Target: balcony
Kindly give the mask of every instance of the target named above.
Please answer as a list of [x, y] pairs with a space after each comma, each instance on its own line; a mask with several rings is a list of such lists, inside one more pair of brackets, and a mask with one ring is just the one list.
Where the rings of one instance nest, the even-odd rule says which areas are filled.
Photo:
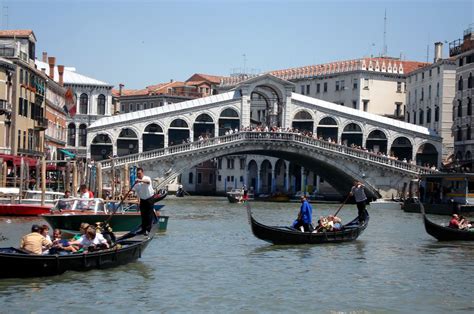
[[35, 124], [36, 124], [34, 128], [35, 130], [44, 131], [48, 128], [48, 124], [49, 122], [47, 118], [37, 118], [39, 119], [35, 120]]
[[5, 113], [10, 114], [12, 110], [12, 105], [5, 100], [0, 99], [0, 115]]

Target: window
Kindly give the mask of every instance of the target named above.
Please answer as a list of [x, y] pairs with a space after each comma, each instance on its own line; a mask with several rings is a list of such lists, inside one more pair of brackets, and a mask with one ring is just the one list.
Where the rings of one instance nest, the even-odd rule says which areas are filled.
[[316, 93], [320, 93], [320, 83], [317, 83], [316, 86]]
[[299, 87], [301, 88], [301, 94], [304, 95], [305, 93], [305, 86], [303, 85]]
[[458, 90], [461, 91], [463, 90], [463, 79], [461, 75], [458, 81]]
[[437, 69], [437, 73], [439, 76], [440, 72], [440, 68], [438, 65]]
[[364, 81], [364, 89], [367, 89], [365, 90], [369, 89], [369, 79], [365, 78]]
[[424, 124], [424, 111], [420, 109], [419, 118], [419, 124], [422, 125]]
[[402, 89], [402, 83], [401, 82], [397, 82], [397, 92], [400, 93], [401, 93]]
[[421, 96], [420, 101], [423, 101], [424, 99], [424, 89], [422, 86], [421, 92]]
[[459, 58], [459, 67], [463, 66], [463, 58], [461, 58], [463, 57]]
[[363, 111], [366, 112], [368, 111], [368, 106], [369, 100], [363, 100]]
[[416, 115], [416, 111], [413, 111], [413, 124], [416, 124], [416, 119], [417, 121], [416, 117], [417, 119]]
[[435, 122], [438, 122], [439, 120], [439, 108], [437, 105], [435, 108]]
[[20, 148], [21, 140], [21, 130], [18, 130], [17, 144], [18, 148]]
[[218, 169], [222, 169], [222, 160], [220, 157], [218, 160]]
[[245, 160], [244, 158], [240, 158], [239, 162], [240, 160], [240, 168], [241, 170], [245, 169]]
[[198, 172], [197, 175], [197, 184], [201, 184], [202, 182], [202, 173]]
[[345, 80], [341, 80], [341, 85], [340, 83], [341, 87], [341, 90], [344, 90], [345, 88]]
[[209, 174], [209, 179], [208, 184], [212, 184], [214, 181], [214, 177], [212, 173]]
[[23, 131], [23, 149], [26, 149], [27, 148], [26, 143], [26, 131]]
[[80, 102], [79, 109], [79, 113], [83, 114], [87, 114], [88, 112], [88, 95], [84, 93], [80, 95]]
[[426, 121], [427, 123], [431, 123], [431, 108], [428, 108], [427, 110]]
[[458, 117], [462, 117], [462, 100], [458, 100]]
[[421, 73], [422, 77], [422, 81], [424, 79], [425, 75], [425, 73], [423, 72]]
[[306, 85], [306, 95], [309, 95], [310, 93], [310, 85], [308, 85], [310, 84]]
[[406, 122], [410, 123], [410, 114], [408, 111], [406, 114]]
[[241, 182], [245, 181], [244, 180], [243, 176], [240, 176], [239, 181]]
[[222, 179], [222, 176], [220, 175], [218, 175], [217, 179], [220, 183]]
[[338, 81], [336, 81], [335, 86], [335, 91], [339, 91], [340, 87], [340, 82]]
[[470, 73], [468, 78], [467, 87], [468, 88], [472, 88], [473, 86], [473, 80], [472, 73]]
[[429, 87], [428, 92], [429, 90], [428, 95], [428, 99], [431, 99], [431, 85], [429, 85]]
[[227, 158], [227, 169], [234, 169], [234, 159], [232, 158]]
[[471, 140], [471, 128], [468, 124], [466, 132], [466, 138], [467, 140]]
[[357, 79], [353, 79], [353, 89], [357, 89], [358, 87], [358, 80]]
[[193, 184], [193, 173], [191, 172], [190, 171], [188, 180], [189, 184]]
[[401, 115], [401, 109], [402, 103], [395, 103], [396, 107], [395, 115], [396, 117], [400, 117]]
[[439, 97], [440, 87], [439, 83], [438, 81], [437, 86], [436, 96]]
[[97, 114], [100, 115], [105, 115], [105, 96], [102, 94], [101, 93], [98, 97], [97, 104]]
[[470, 97], [468, 97], [467, 111], [467, 115], [470, 116], [472, 115], [472, 98]]
[[122, 113], [125, 112], [125, 104], [121, 104], [121, 111]]
[[457, 141], [462, 141], [462, 132], [461, 127], [458, 127], [457, 130]]
[[326, 81], [325, 83], [324, 81], [323, 92], [327, 92], [328, 85]]

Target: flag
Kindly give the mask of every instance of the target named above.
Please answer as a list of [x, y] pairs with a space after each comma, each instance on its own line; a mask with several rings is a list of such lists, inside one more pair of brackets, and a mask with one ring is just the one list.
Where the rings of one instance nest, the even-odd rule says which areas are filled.
[[65, 106], [62, 108], [64, 109], [66, 113], [68, 113], [70, 117], [74, 117], [76, 113], [76, 97], [71, 88], [68, 88], [65, 95]]

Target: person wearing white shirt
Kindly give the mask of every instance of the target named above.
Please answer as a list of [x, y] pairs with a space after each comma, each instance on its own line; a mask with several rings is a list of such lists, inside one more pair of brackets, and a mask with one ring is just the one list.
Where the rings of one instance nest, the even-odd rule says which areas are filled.
[[153, 204], [150, 199], [151, 199], [154, 193], [152, 186], [151, 178], [149, 176], [145, 176], [143, 168], [138, 167], [137, 170], [137, 179], [132, 189], [136, 193], [140, 200], [139, 209], [140, 207], [141, 219], [142, 220], [141, 231], [138, 233], [148, 234], [151, 230], [153, 218]]
[[109, 248], [109, 245], [107, 241], [103, 236], [101, 233], [97, 233], [95, 228], [91, 226], [89, 226], [86, 231], [84, 235], [83, 235], [77, 240], [69, 242], [69, 245], [79, 245], [87, 250], [90, 247], [98, 247]]

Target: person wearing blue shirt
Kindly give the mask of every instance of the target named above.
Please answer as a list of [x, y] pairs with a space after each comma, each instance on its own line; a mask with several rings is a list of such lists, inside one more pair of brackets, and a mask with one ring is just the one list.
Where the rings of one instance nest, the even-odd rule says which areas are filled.
[[301, 196], [301, 204], [300, 211], [298, 215], [298, 218], [294, 221], [293, 226], [295, 228], [299, 230], [302, 226], [304, 231], [308, 231], [308, 232], [312, 231], [312, 208], [310, 204], [307, 200], [305, 196]]

